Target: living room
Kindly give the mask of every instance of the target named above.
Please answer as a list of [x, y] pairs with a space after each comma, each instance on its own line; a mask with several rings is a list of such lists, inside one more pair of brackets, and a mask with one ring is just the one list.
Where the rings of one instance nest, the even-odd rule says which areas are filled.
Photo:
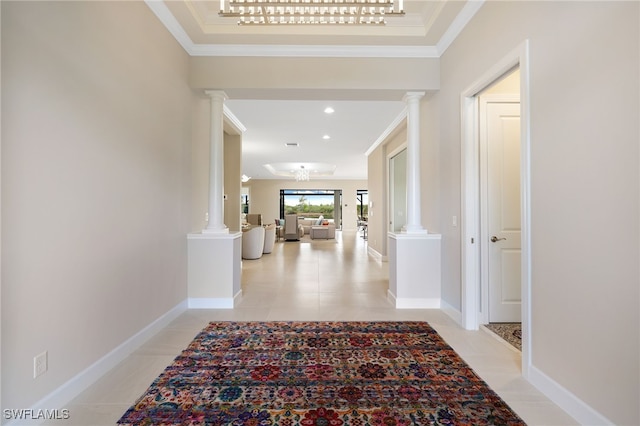
[[[249, 200], [247, 213], [257, 213], [262, 215], [263, 224], [274, 222], [276, 218], [285, 219], [281, 212], [280, 203], [282, 190], [325, 190], [340, 191], [342, 195], [342, 203], [340, 207], [341, 215], [341, 223], [337, 223], [332, 219], [336, 226], [336, 230], [342, 230], [353, 231], [357, 230], [359, 215], [359, 206], [357, 198], [357, 192], [367, 187], [367, 180], [318, 180], [302, 182], [291, 180], [261, 179], [253, 179], [243, 184], [243, 190], [247, 190]], [[320, 213], [309, 213], [308, 218], [318, 218]], [[300, 214], [301, 218], [305, 215]]]

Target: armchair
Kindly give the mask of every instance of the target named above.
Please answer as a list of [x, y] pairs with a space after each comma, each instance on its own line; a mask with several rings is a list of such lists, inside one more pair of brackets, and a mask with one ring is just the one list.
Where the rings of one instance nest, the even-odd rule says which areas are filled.
[[263, 253], [267, 254], [272, 252], [275, 244], [276, 234], [276, 224], [270, 224], [265, 227], [265, 235]]
[[264, 251], [265, 233], [265, 229], [261, 226], [256, 226], [247, 230], [242, 233], [242, 259], [257, 259], [261, 257]]
[[254, 213], [252, 214], [247, 214], [246, 217], [247, 223], [251, 225], [262, 225], [262, 219], [261, 214]]
[[299, 240], [301, 236], [299, 231], [298, 218], [297, 214], [285, 214], [284, 237], [285, 240]]

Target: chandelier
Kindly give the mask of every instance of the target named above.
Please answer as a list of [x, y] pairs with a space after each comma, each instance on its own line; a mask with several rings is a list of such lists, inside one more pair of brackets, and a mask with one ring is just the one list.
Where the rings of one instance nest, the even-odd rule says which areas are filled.
[[394, 4], [394, 0], [220, 0], [220, 9], [219, 16], [239, 18], [238, 25], [311, 25], [318, 24], [323, 25], [340, 24], [363, 25], [384, 25], [386, 16], [404, 16], [403, 0], [398, 0], [398, 4]]
[[296, 181], [309, 181], [310, 177], [309, 170], [305, 168], [303, 164], [299, 167], [301, 168], [294, 171], [294, 177]]

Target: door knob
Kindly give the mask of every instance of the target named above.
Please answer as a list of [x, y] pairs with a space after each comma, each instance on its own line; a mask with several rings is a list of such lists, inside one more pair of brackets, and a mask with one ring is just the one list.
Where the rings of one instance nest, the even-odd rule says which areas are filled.
[[490, 240], [495, 243], [496, 242], [502, 240], [506, 240], [506, 238], [499, 238], [495, 236], [492, 236]]

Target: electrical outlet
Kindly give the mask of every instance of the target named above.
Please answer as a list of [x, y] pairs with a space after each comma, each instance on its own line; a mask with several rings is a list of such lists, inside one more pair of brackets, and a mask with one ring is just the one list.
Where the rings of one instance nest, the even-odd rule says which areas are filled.
[[34, 357], [33, 361], [34, 375], [34, 379], [46, 372], [48, 368], [48, 364], [47, 357], [48, 359], [47, 351], [46, 351]]

